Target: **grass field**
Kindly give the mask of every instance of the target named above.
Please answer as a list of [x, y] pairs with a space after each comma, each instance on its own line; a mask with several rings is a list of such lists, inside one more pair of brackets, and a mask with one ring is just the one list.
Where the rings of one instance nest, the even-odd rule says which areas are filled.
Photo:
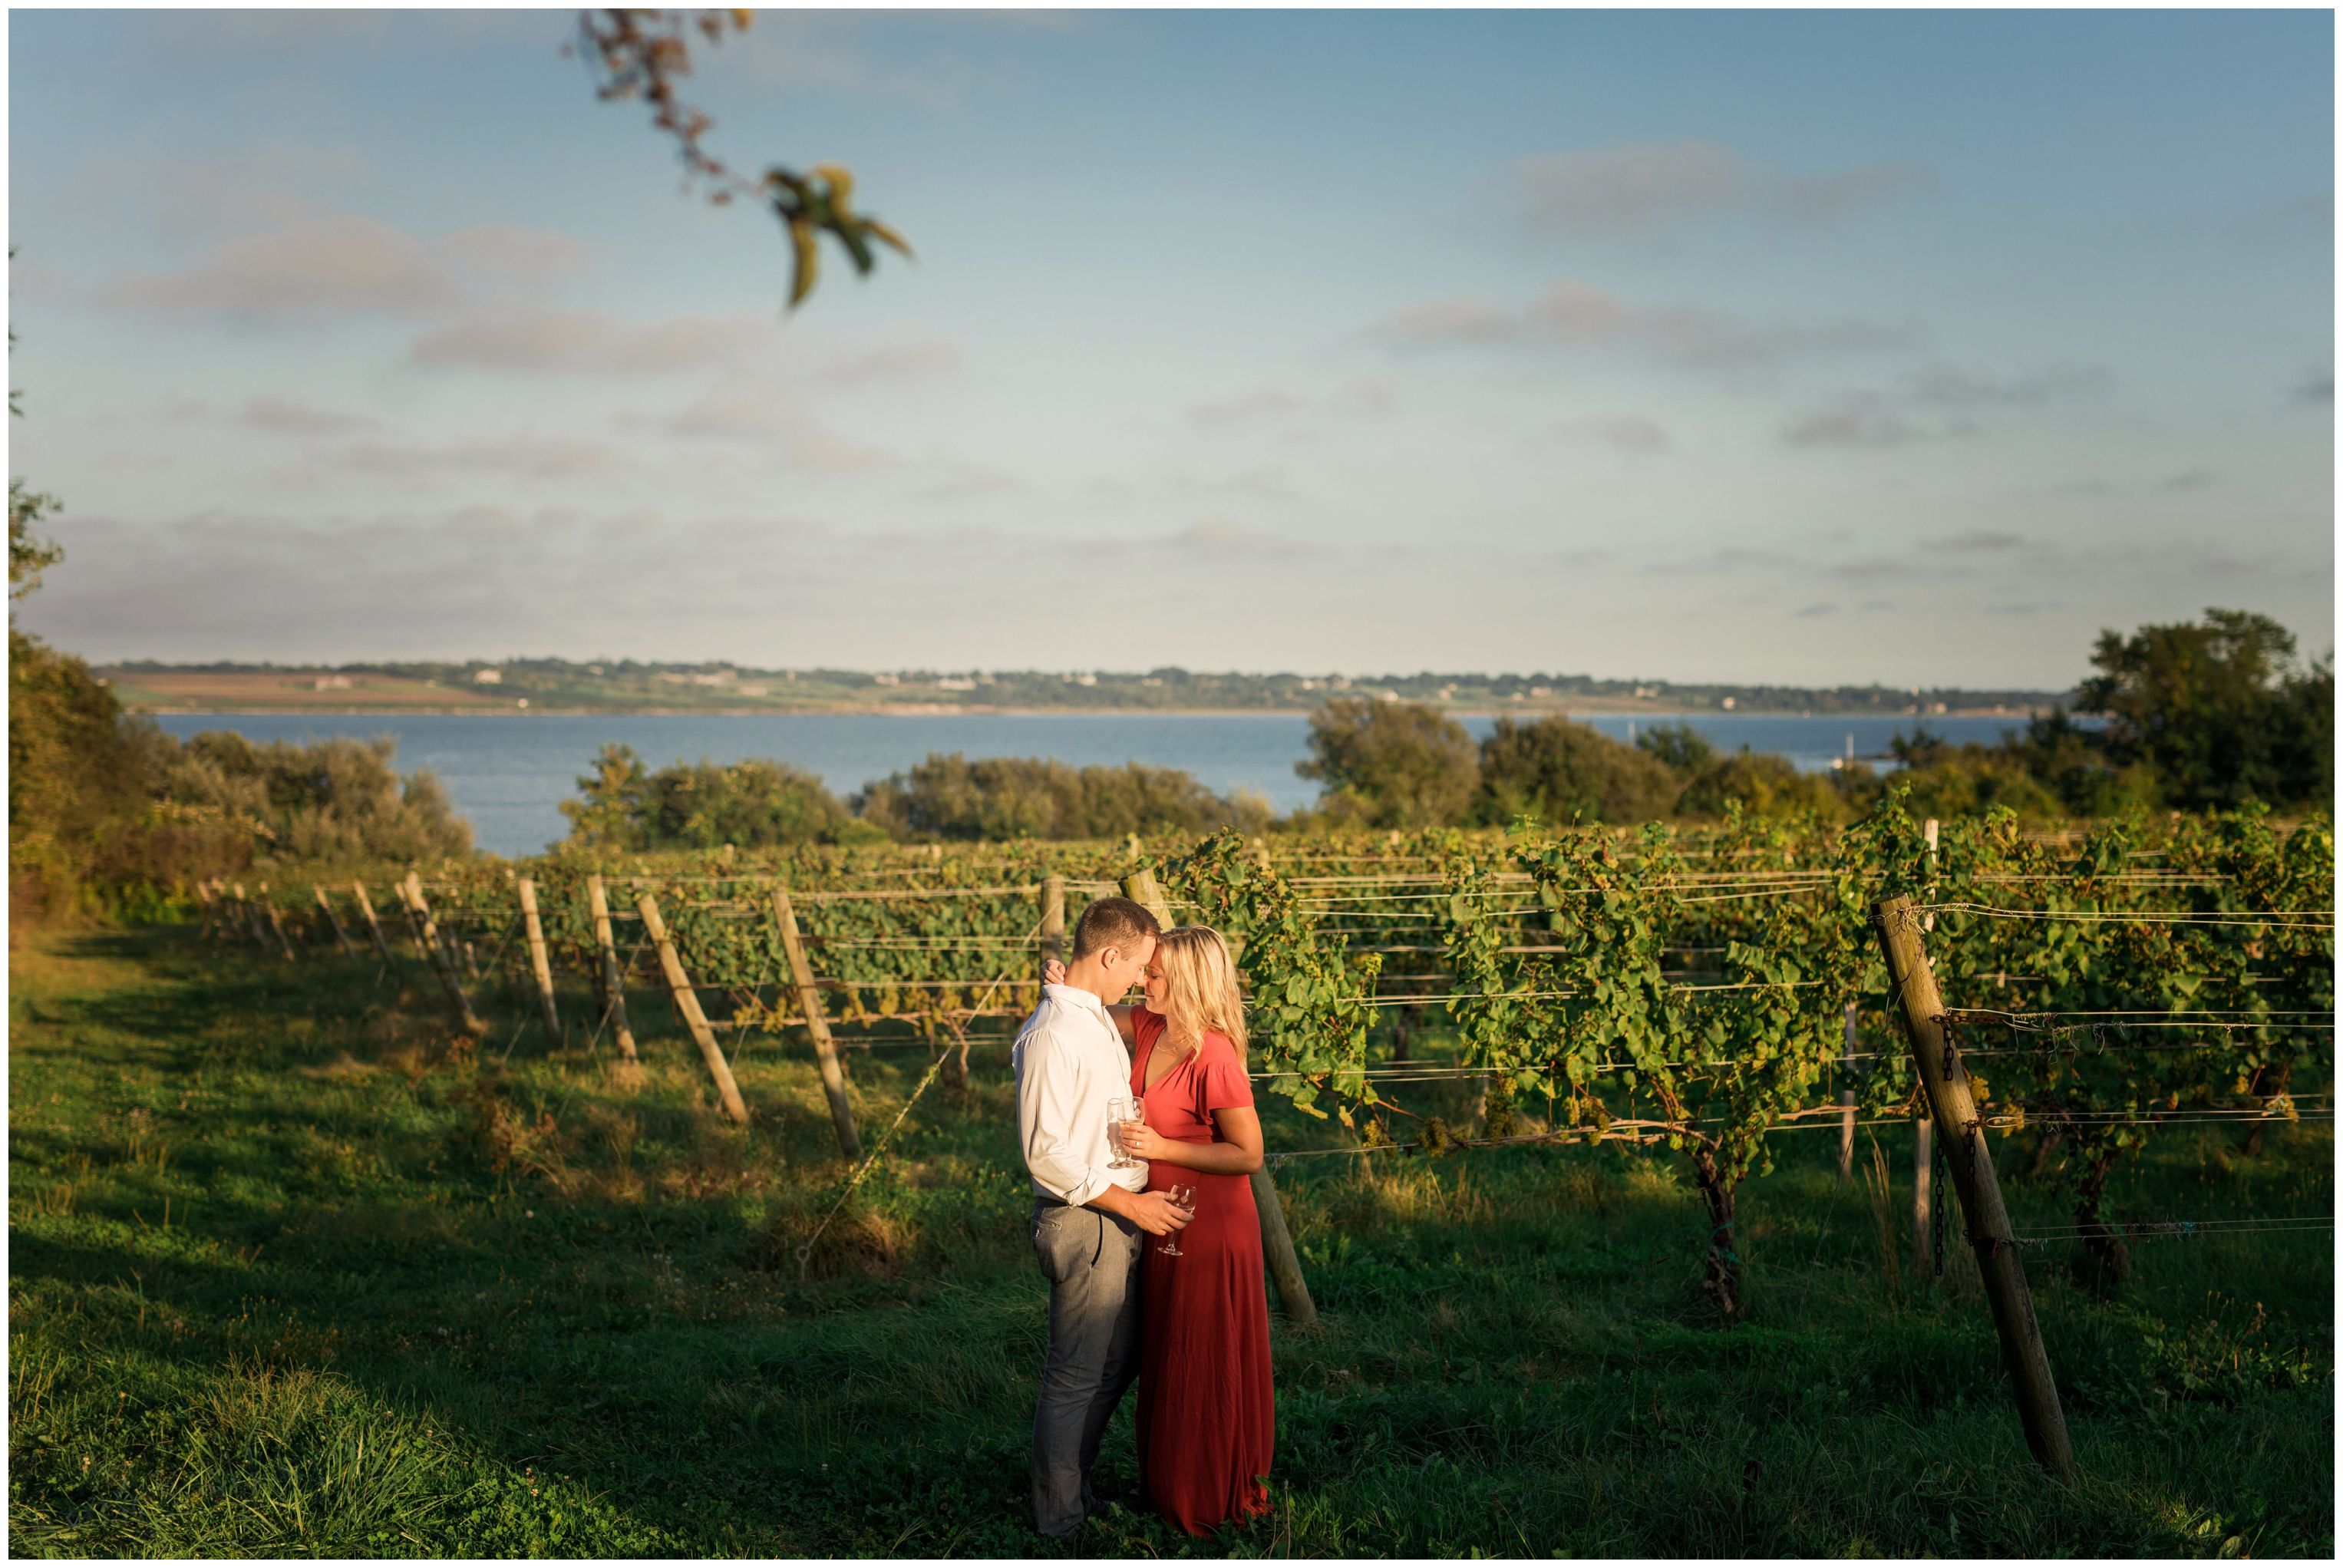
[[[581, 1055], [548, 1059], [529, 1033], [497, 1071], [505, 1040], [452, 1050], [429, 992], [355, 966], [266, 964], [167, 930], [40, 938], [11, 955], [11, 1550], [21, 1554], [1040, 1554], [1024, 1523], [1028, 1426], [1043, 1347], [1043, 1287], [1026, 1245], [1003, 1042], [979, 1043], [969, 1086], [931, 1088], [799, 1282], [794, 1252], [842, 1177], [806, 1048], [759, 1038], [739, 1062], [755, 1126], [726, 1127], [663, 1007], [639, 1007], [649, 1072], [629, 1085]], [[1784, 1133], [1780, 1170], [1743, 1192], [1752, 1321], [1723, 1328], [1702, 1307], [1697, 1202], [1665, 1157], [1605, 1150], [1293, 1161], [1278, 1178], [1326, 1322], [1310, 1336], [1274, 1327], [1280, 1432], [1271, 1520], [1194, 1543], [1137, 1512], [1111, 1510], [1081, 1544], [1093, 1554], [2332, 1554], [2333, 1251], [2326, 1231], [2139, 1243], [2133, 1281], [2104, 1299], [2073, 1283], [2056, 1251], [2028, 1266], [2086, 1479], [2054, 1487], [2027, 1458], [1966, 1260], [1938, 1287], [1902, 1279], [1909, 1141], [1896, 1129], [1889, 1198], [1835, 1183], [1828, 1133]], [[2332, 1134], [2326, 1123], [2280, 1132], [2244, 1161], [2229, 1128], [2168, 1135], [2119, 1182], [2118, 1216], [2332, 1213]], [[850, 1062], [865, 1137], [883, 1131], [926, 1063], [914, 1050], [876, 1050]], [[1108, 1439], [1105, 1486], [1137, 1491], [1127, 1409]], [[1272, 1112], [1272, 1149], [1330, 1141], [1318, 1123]], [[2013, 1184], [2017, 1227], [2058, 1221], [2054, 1197]]]

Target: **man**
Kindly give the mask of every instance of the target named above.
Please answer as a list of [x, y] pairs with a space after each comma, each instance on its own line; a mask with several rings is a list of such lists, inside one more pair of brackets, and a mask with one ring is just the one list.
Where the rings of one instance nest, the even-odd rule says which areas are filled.
[[1031, 1232], [1041, 1267], [1051, 1284], [1050, 1345], [1035, 1420], [1031, 1484], [1036, 1527], [1047, 1537], [1071, 1539], [1094, 1503], [1089, 1480], [1107, 1423], [1139, 1366], [1139, 1271], [1143, 1234], [1171, 1235], [1192, 1218], [1161, 1194], [1143, 1191], [1147, 1168], [1111, 1169], [1108, 1111], [1112, 1100], [1130, 1097], [1130, 1054], [1106, 1009], [1142, 981], [1155, 948], [1159, 923], [1143, 907], [1123, 898], [1092, 901], [1079, 920], [1063, 982], [1044, 986], [1041, 1004], [1021, 1030], [1012, 1051], [1021, 1150], [1037, 1194]]

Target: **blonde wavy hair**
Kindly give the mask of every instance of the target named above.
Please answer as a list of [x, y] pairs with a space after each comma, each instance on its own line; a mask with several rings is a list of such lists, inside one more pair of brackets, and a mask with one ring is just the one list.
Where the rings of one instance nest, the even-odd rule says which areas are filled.
[[1230, 1040], [1242, 1064], [1245, 1060], [1248, 1041], [1236, 969], [1226, 943], [1217, 931], [1207, 926], [1182, 926], [1161, 932], [1154, 960], [1167, 983], [1164, 1010], [1167, 1040], [1191, 1052], [1200, 1048], [1205, 1032], [1217, 1030]]

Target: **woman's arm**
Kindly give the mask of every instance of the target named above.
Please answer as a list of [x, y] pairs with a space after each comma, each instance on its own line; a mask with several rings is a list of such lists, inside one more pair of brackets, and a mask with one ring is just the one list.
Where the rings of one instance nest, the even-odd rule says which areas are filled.
[[1122, 1136], [1126, 1152], [1132, 1158], [1178, 1166], [1212, 1174], [1250, 1174], [1263, 1164], [1263, 1141], [1257, 1112], [1251, 1107], [1231, 1107], [1210, 1111], [1217, 1136], [1209, 1145], [1169, 1139], [1151, 1128], [1125, 1123]]

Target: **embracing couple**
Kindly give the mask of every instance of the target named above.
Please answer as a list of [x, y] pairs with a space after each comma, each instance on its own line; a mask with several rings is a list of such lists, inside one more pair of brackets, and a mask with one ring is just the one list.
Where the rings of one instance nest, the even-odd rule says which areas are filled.
[[[1031, 1484], [1036, 1526], [1047, 1537], [1071, 1538], [1097, 1503], [1089, 1483], [1108, 1420], [1135, 1378], [1139, 1466], [1150, 1503], [1191, 1534], [1264, 1511], [1274, 1432], [1268, 1316], [1258, 1219], [1248, 1178], [1262, 1162], [1262, 1135], [1242, 1060], [1246, 1039], [1235, 968], [1222, 937], [1204, 926], [1162, 930], [1145, 908], [1123, 898], [1094, 900], [1077, 921], [1071, 963], [1047, 967], [1041, 1005], [1019, 1033], [1013, 1054], [1021, 1150], [1036, 1191], [1031, 1239], [1051, 1289], [1049, 1350], [1035, 1421]], [[1144, 987], [1143, 1006], [1115, 1006], [1134, 986]]]

